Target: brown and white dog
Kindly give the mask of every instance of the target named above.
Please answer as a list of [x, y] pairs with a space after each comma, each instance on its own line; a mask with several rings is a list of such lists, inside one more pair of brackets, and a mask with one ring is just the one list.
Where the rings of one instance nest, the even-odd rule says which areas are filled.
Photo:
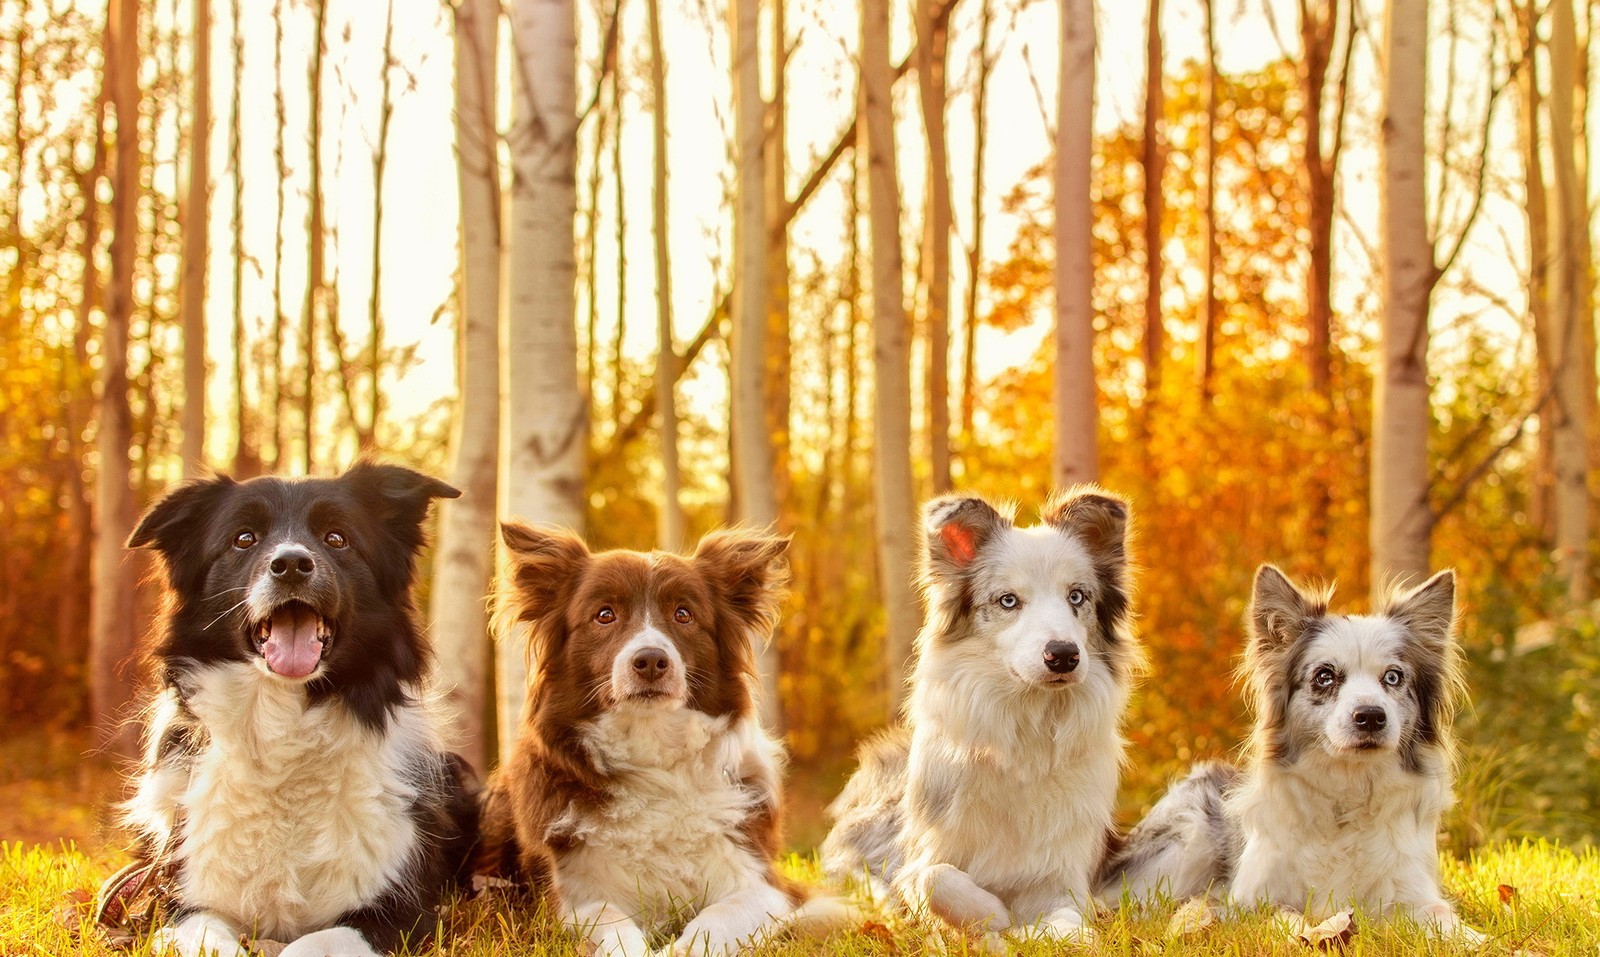
[[559, 901], [563, 919], [601, 955], [640, 957], [650, 951], [648, 936], [689, 918], [672, 945], [673, 952], [725, 954], [791, 926], [825, 920], [823, 901], [802, 906], [804, 895], [773, 868], [779, 845], [781, 746], [761, 728], [755, 703], [757, 682], [754, 642], [767, 640], [778, 619], [786, 572], [787, 539], [738, 529], [711, 533], [690, 557], [660, 552], [592, 551], [570, 532], [508, 522], [501, 532], [511, 562], [497, 596], [500, 620], [531, 624], [529, 702], [512, 759], [492, 778], [485, 807], [482, 871], [511, 878]]

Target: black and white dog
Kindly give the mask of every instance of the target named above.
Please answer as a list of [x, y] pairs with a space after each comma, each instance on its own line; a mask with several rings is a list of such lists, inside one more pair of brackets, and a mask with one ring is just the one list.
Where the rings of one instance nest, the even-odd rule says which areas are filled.
[[838, 822], [822, 847], [824, 868], [837, 879], [872, 875], [913, 912], [926, 911], [962, 928], [1084, 942], [1093, 939], [1091, 881], [1107, 845], [1124, 746], [1120, 729], [1131, 685], [1143, 657], [1131, 631], [1127, 503], [1098, 489], [1083, 488], [1054, 496], [1042, 511], [1043, 525], [1024, 528], [982, 498], [958, 495], [935, 499], [924, 508], [924, 556], [921, 577], [927, 608], [904, 726], [865, 745], [860, 767], [830, 810]]
[[1452, 721], [1462, 682], [1455, 636], [1454, 574], [1442, 571], [1414, 589], [1391, 591], [1369, 616], [1329, 614], [1330, 592], [1307, 592], [1268, 564], [1257, 571], [1247, 623], [1250, 635], [1242, 671], [1256, 716], [1248, 762], [1243, 770], [1219, 763], [1201, 764], [1159, 801], [1109, 865], [1101, 893], [1114, 897], [1125, 887], [1134, 896], [1161, 889], [1175, 899], [1209, 893], [1248, 906], [1266, 902], [1286, 912], [1291, 924], [1319, 921], [1348, 906], [1359, 905], [1375, 916], [1397, 914], [1412, 918], [1430, 932], [1480, 943], [1484, 937], [1461, 921], [1440, 890], [1436, 836], [1442, 813], [1452, 804]]
[[430, 499], [460, 494], [446, 484], [402, 467], [364, 462], [336, 478], [230, 480], [222, 477], [185, 482], [148, 510], [127, 545], [154, 548], [165, 560], [165, 609], [150, 652], [160, 686], [147, 716], [143, 764], [125, 818], [138, 835], [137, 855], [163, 869], [172, 895], [168, 924], [157, 932], [153, 951], [190, 957], [247, 955], [250, 937], [290, 942], [282, 957], [369, 956], [432, 931], [435, 904], [456, 875], [476, 835], [475, 787], [464, 765], [440, 744], [439, 722], [424, 699], [429, 653], [410, 594]]

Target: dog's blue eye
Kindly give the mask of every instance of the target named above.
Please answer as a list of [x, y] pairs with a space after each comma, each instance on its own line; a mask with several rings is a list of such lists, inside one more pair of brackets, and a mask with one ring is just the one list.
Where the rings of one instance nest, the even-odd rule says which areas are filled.
[[1068, 598], [1071, 605], [1076, 606], [1080, 606], [1088, 599], [1083, 589], [1073, 588], [1069, 594]]
[[233, 542], [234, 547], [241, 550], [247, 549], [253, 546], [257, 543], [257, 536], [252, 532], [248, 530], [242, 530], [235, 535]]
[[1316, 670], [1313, 676], [1313, 686], [1319, 689], [1325, 689], [1332, 686], [1336, 677], [1334, 672], [1331, 668], [1323, 667]]
[[1384, 684], [1391, 687], [1399, 687], [1403, 680], [1403, 674], [1398, 668], [1391, 668], [1386, 671], [1383, 677]]
[[1010, 609], [1016, 608], [1019, 603], [1017, 596], [1011, 593], [1006, 593], [999, 597], [998, 602], [1003, 608]]

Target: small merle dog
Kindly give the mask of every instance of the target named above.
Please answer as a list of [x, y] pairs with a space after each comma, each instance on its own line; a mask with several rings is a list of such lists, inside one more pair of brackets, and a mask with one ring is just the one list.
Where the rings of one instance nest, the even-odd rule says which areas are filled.
[[443, 749], [437, 719], [423, 696], [430, 654], [410, 594], [430, 499], [460, 495], [449, 485], [402, 467], [363, 462], [336, 478], [201, 479], [178, 486], [146, 513], [127, 544], [152, 548], [163, 557], [166, 575], [165, 609], [150, 650], [159, 685], [147, 716], [144, 757], [125, 819], [138, 834], [137, 856], [161, 869], [172, 895], [168, 924], [155, 935], [154, 951], [187, 957], [244, 955], [249, 937], [290, 941], [283, 957], [370, 956], [432, 930], [433, 908], [456, 875], [476, 835], [476, 789], [463, 762]]

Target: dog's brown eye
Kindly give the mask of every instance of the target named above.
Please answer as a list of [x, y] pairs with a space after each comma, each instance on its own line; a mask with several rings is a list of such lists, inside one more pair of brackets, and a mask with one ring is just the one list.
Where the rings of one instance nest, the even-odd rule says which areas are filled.
[[679, 606], [674, 613], [674, 619], [679, 623], [687, 624], [693, 622], [693, 615], [685, 606]]
[[345, 535], [337, 531], [330, 531], [324, 537], [325, 542], [331, 547], [335, 549], [342, 549], [348, 547], [348, 542]]
[[613, 623], [616, 619], [616, 615], [613, 609], [608, 606], [604, 606], [594, 615], [594, 621], [603, 625]]
[[1336, 677], [1334, 672], [1331, 668], [1325, 667], [1321, 667], [1314, 672], [1312, 680], [1313, 686], [1318, 689], [1327, 689], [1333, 685]]
[[248, 530], [242, 530], [236, 534], [233, 543], [234, 547], [241, 550], [247, 549], [253, 546], [257, 543], [257, 536], [252, 532]]

